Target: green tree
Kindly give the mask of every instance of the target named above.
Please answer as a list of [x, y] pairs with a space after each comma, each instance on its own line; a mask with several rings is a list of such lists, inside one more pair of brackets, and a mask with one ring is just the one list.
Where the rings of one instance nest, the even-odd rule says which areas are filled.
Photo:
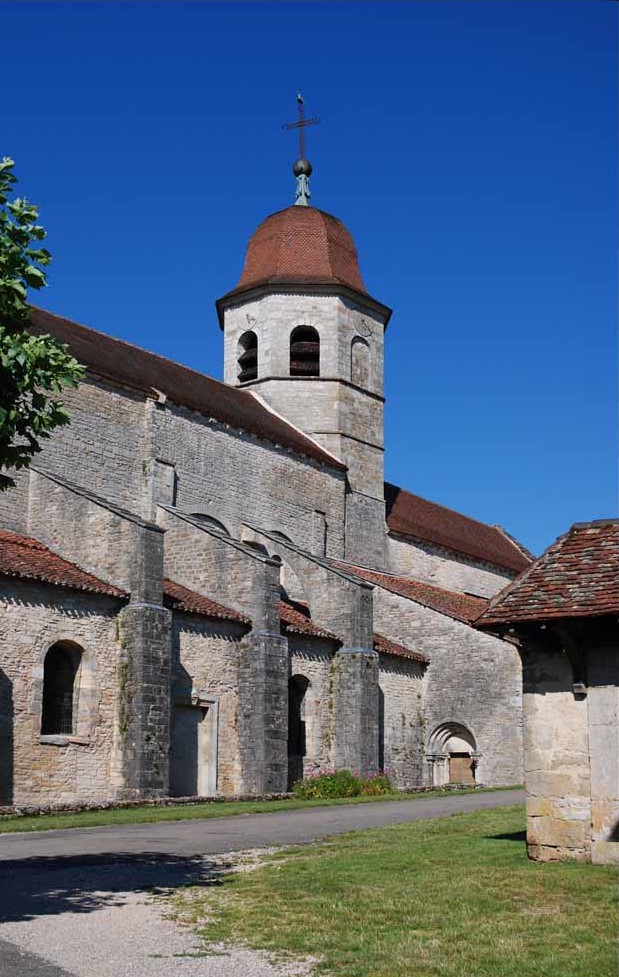
[[51, 254], [39, 244], [47, 236], [44, 228], [37, 223], [38, 209], [24, 198], [11, 199], [16, 178], [13, 172], [14, 161], [6, 156], [0, 162], [0, 491], [14, 484], [14, 480], [2, 471], [26, 468], [36, 453], [41, 450], [41, 441], [49, 436], [55, 428], [69, 423], [69, 416], [61, 401], [54, 397], [66, 387], [76, 387], [85, 370], [70, 354], [67, 347], [48, 335], [33, 335], [28, 330], [31, 314], [27, 299], [29, 288], [38, 290], [46, 286], [46, 269], [51, 260]]

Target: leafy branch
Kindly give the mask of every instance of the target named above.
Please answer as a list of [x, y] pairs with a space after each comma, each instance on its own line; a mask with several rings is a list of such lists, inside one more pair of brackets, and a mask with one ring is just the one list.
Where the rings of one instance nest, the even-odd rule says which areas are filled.
[[41, 451], [41, 441], [50, 437], [54, 430], [69, 423], [70, 418], [61, 401], [53, 397], [67, 387], [75, 387], [85, 374], [84, 368], [70, 355], [68, 347], [48, 335], [34, 335], [29, 330], [31, 312], [28, 302], [28, 289], [41, 290], [47, 282], [45, 269], [51, 262], [50, 252], [39, 244], [46, 238], [46, 231], [38, 222], [38, 208], [23, 197], [11, 198], [17, 179], [13, 173], [14, 161], [6, 156], [0, 162], [0, 491], [16, 484], [11, 476], [3, 473], [3, 469], [19, 470], [28, 466], [35, 454]]

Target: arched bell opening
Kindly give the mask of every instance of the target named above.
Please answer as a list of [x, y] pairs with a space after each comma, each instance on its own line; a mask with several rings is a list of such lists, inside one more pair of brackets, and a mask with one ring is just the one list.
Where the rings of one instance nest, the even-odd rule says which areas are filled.
[[290, 376], [318, 377], [320, 373], [320, 338], [316, 328], [303, 325], [295, 328], [292, 332], [290, 338]]
[[309, 679], [302, 675], [293, 675], [289, 680], [288, 697], [288, 790], [292, 789], [294, 783], [303, 778], [304, 770], [304, 759], [307, 751], [306, 738], [306, 694], [310, 684]]
[[258, 341], [256, 333], [252, 331], [247, 331], [240, 336], [238, 343], [237, 359], [238, 369], [238, 381], [244, 382], [256, 379], [258, 370]]

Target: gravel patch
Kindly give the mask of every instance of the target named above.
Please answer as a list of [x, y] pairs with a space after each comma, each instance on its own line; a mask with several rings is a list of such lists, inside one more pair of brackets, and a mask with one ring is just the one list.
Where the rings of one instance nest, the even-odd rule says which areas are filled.
[[[25, 877], [13, 879], [17, 885], [13, 900], [3, 906], [3, 918], [8, 920], [0, 924], [0, 941], [8, 941], [6, 963], [10, 951], [15, 962], [22, 951], [31, 963], [33, 977], [59, 977], [63, 972], [78, 977], [266, 977], [300, 977], [311, 972], [308, 963], [280, 965], [272, 962], [267, 954], [240, 948], [206, 946], [188, 927], [181, 926], [169, 917], [166, 896], [178, 884], [200, 884], [226, 868], [226, 858], [217, 859], [193, 859], [191, 872], [156, 861], [138, 864], [134, 861], [60, 868], [31, 869]], [[25, 977], [29, 970], [4, 969], [0, 960], [0, 977]]]

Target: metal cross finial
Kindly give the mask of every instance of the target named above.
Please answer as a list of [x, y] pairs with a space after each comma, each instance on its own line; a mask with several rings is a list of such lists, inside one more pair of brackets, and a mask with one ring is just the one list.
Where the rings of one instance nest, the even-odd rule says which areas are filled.
[[312, 171], [311, 165], [305, 156], [305, 128], [320, 121], [316, 116], [306, 120], [304, 113], [304, 101], [300, 91], [297, 95], [298, 118], [296, 122], [284, 124], [283, 128], [287, 130], [298, 130], [299, 136], [299, 157], [293, 167], [297, 183], [295, 204], [308, 206], [310, 197], [309, 184], [309, 177]]
[[319, 123], [319, 118], [315, 117], [306, 120], [304, 113], [304, 99], [299, 91], [296, 97], [298, 112], [298, 118], [295, 122], [284, 124], [283, 128], [286, 130], [298, 130], [299, 136], [299, 158], [305, 158], [305, 128], [310, 125]]

